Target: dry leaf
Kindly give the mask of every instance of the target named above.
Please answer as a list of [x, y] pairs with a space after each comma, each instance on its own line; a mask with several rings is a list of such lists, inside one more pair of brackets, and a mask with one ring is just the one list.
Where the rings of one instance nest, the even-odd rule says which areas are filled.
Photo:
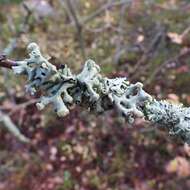
[[112, 24], [114, 20], [110, 13], [110, 11], [106, 11], [105, 14], [104, 21], [107, 25], [111, 25], [111, 22]]
[[140, 43], [144, 41], [144, 35], [138, 35], [137, 39], [137, 43]]
[[189, 161], [185, 158], [180, 156], [177, 156], [177, 157], [169, 162], [166, 167], [166, 171], [169, 173], [175, 173], [180, 177], [185, 177], [190, 176], [190, 165]]
[[172, 32], [168, 32], [167, 35], [173, 43], [180, 44], [182, 44], [183, 38], [182, 40], [182, 35], [180, 35], [176, 33]]
[[175, 103], [179, 103], [179, 96], [175, 95], [177, 94], [170, 93], [172, 94], [168, 94], [168, 96], [167, 96], [170, 101], [170, 102]]

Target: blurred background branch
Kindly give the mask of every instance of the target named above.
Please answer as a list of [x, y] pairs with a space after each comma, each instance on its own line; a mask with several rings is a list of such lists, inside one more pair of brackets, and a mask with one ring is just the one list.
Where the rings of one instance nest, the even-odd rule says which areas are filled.
[[24, 143], [29, 143], [29, 139], [27, 138], [22, 134], [21, 133], [18, 128], [13, 122], [10, 117], [2, 112], [0, 112], [0, 122], [2, 122], [2, 123], [6, 129], [20, 141]]
[[76, 28], [76, 36], [78, 39], [80, 45], [79, 45], [81, 50], [81, 54], [83, 58], [83, 60], [84, 62], [86, 58], [85, 47], [85, 43], [83, 33], [83, 26], [80, 21], [79, 22], [78, 16], [76, 12], [76, 10], [73, 5], [77, 3], [76, 2], [75, 0], [61, 0], [63, 5], [65, 1], [66, 6], [65, 9], [67, 12], [72, 22], [72, 19], [74, 23]]

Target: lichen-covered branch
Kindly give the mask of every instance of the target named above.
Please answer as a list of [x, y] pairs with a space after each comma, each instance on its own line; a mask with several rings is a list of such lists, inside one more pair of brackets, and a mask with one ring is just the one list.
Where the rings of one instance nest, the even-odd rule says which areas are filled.
[[[128, 123], [133, 123], [136, 117], [144, 118], [152, 123], [169, 130], [169, 134], [178, 136], [190, 144], [190, 109], [179, 105], [174, 105], [164, 101], [158, 101], [152, 98], [148, 93], [143, 90], [143, 84], [139, 82], [132, 85], [126, 77], [110, 79], [102, 76], [100, 73], [100, 68], [94, 61], [90, 59], [86, 61], [82, 70], [79, 74], [72, 74], [67, 65], [63, 65], [59, 68], [50, 63], [47, 59], [43, 57], [37, 44], [35, 43], [30, 43], [27, 48], [29, 56], [28, 58], [21, 61], [16, 61], [12, 66], [13, 72], [18, 75], [22, 74], [27, 75], [28, 79], [26, 86], [26, 91], [32, 95], [41, 90], [42, 95], [39, 101], [36, 105], [39, 110], [44, 109], [47, 105], [51, 104], [58, 116], [63, 116], [67, 115], [73, 106], [78, 105], [87, 108], [87, 109], [96, 113], [101, 113], [111, 109], [115, 109], [121, 115], [125, 117]], [[3, 62], [7, 62], [5, 58]]]
[[165, 101], [159, 101], [153, 100], [155, 101], [150, 102], [145, 106], [144, 111], [147, 120], [148, 120], [160, 127], [165, 128], [169, 130], [169, 134], [174, 135], [179, 137], [189, 144], [190, 144], [190, 108], [186, 108], [181, 105], [177, 105], [171, 104]]

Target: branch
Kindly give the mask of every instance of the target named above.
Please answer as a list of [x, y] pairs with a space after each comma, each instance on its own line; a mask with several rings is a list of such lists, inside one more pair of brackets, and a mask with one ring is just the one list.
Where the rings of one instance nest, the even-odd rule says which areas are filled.
[[9, 55], [12, 53], [17, 46], [18, 41], [22, 34], [27, 32], [27, 27], [28, 29], [30, 18], [31, 20], [32, 12], [28, 6], [24, 3], [22, 5], [26, 12], [26, 16], [25, 14], [24, 18], [20, 24], [18, 29], [15, 35], [10, 41], [10, 42], [4, 50], [4, 52], [3, 53], [8, 56]]
[[100, 67], [92, 60], [87, 60], [84, 65], [83, 69], [78, 75], [73, 75], [67, 65], [62, 65], [62, 68], [57, 68], [46, 59], [43, 57], [37, 44], [32, 43], [27, 46], [29, 58], [22, 61], [16, 61], [16, 66], [12, 66], [13, 72], [18, 75], [22, 74], [28, 76], [28, 82], [26, 86], [26, 91], [33, 95], [38, 91], [42, 91], [43, 95], [36, 104], [37, 108], [40, 110], [44, 109], [48, 104], [52, 104], [54, 109], [58, 116], [66, 116], [70, 111], [71, 107], [78, 105], [84, 107], [93, 112], [100, 114], [108, 110], [114, 109], [117, 110], [118, 114], [123, 116], [129, 124], [132, 124], [136, 118], [143, 118], [159, 127], [167, 129], [170, 135], [174, 135], [181, 138], [186, 142], [190, 144], [190, 108], [186, 108], [181, 105], [174, 105], [164, 101], [157, 101], [150, 95], [143, 90], [143, 84], [139, 82], [134, 84], [130, 83], [126, 77], [110, 79], [101, 75], [100, 72]]
[[[73, 2], [71, 0], [67, 0], [65, 1], [67, 6], [66, 9], [66, 10], [68, 14], [74, 22], [76, 29], [77, 33], [76, 37], [77, 36], [79, 43], [81, 51], [82, 56], [84, 60], [86, 59], [86, 55], [84, 42], [83, 27], [81, 23], [78, 18], [77, 14], [74, 7], [73, 6]], [[61, 0], [62, 4], [64, 3], [62, 1], [64, 0]]]
[[166, 34], [166, 30], [165, 27], [161, 27], [158, 23], [156, 33], [152, 40], [145, 51], [142, 56], [135, 65], [134, 70], [133, 68], [133, 73], [134, 73], [132, 78], [134, 79], [138, 77], [140, 73], [137, 72], [137, 69], [138, 71], [141, 66], [142, 68], [140, 70], [141, 73], [145, 72], [147, 69], [148, 67], [149, 69], [149, 64], [144, 65], [146, 64], [145, 63], [149, 61], [153, 56], [157, 50], [159, 46]]
[[0, 111], [0, 122], [2, 122], [5, 128], [19, 140], [24, 143], [29, 143], [29, 139], [27, 138], [22, 134], [21, 133], [16, 125], [14, 124], [9, 116], [5, 114]]
[[150, 84], [157, 74], [158, 75], [162, 70], [162, 69], [171, 63], [174, 63], [172, 62], [176, 63], [180, 61], [180, 59], [183, 59], [190, 56], [190, 48], [184, 48], [186, 49], [182, 49], [179, 53], [178, 55], [173, 58], [171, 58], [160, 65], [153, 71], [149, 78], [146, 82], [146, 84]]
[[106, 11], [107, 10], [115, 6], [120, 6], [127, 3], [131, 3], [131, 0], [121, 0], [117, 2], [118, 1], [113, 0], [112, 1], [107, 3], [103, 5], [98, 9], [88, 16], [83, 18], [81, 22], [84, 24], [88, 23], [89, 22]]
[[16, 66], [17, 65], [16, 61], [15, 61], [8, 59], [7, 59], [6, 55], [2, 54], [0, 54], [0, 67], [3, 67], [11, 69], [13, 67], [11, 66]]

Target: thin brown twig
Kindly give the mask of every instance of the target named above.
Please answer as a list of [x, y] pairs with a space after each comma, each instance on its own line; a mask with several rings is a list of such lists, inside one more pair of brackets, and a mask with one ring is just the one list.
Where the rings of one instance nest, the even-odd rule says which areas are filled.
[[4, 50], [3, 52], [5, 55], [9, 55], [13, 52], [17, 45], [18, 40], [21, 36], [24, 32], [25, 33], [29, 24], [30, 19], [32, 15], [32, 11], [29, 8], [24, 2], [23, 5], [23, 6], [26, 11], [26, 15], [20, 25], [18, 30], [15, 35], [10, 41], [10, 42]]
[[181, 59], [187, 56], [190, 56], [190, 48], [186, 49], [185, 51], [181, 51], [178, 55], [173, 58], [170, 59], [166, 61], [158, 67], [154, 70], [156, 71], [153, 71], [149, 78], [148, 78], [144, 84], [146, 85], [151, 83], [157, 74], [166, 66], [170, 63], [173, 62], [177, 62]]
[[[136, 64], [133, 70], [133, 74], [134, 73], [132, 77], [131, 78], [131, 79], [135, 79], [136, 77], [140, 75], [140, 73], [136, 71], [138, 70], [139, 72], [139, 67], [145, 64], [153, 55], [156, 51], [159, 45], [166, 33], [165, 31], [165, 27], [161, 27], [161, 29], [159, 25], [156, 27], [159, 27], [159, 33], [158, 31], [156, 35], [155, 35], [147, 49], [146, 49], [144, 53], [137, 63]], [[140, 71], [141, 71], [141, 73], [145, 72], [146, 70], [149, 66], [148, 63], [147, 65], [143, 67]]]
[[81, 23], [84, 24], [88, 23], [89, 22], [106, 11], [107, 10], [115, 6], [119, 6], [124, 4], [129, 3], [132, 1], [130, 0], [122, 0], [118, 1], [112, 0], [111, 3], [109, 2], [102, 6], [94, 12], [88, 16], [81, 19]]
[[6, 55], [2, 54], [0, 54], [0, 67], [4, 67], [10, 69], [11, 69], [12, 66], [16, 66], [17, 65], [16, 61], [15, 61], [8, 59], [7, 59]]
[[[21, 22], [18, 29], [15, 34], [10, 41], [10, 42], [6, 47], [4, 50], [2, 55], [0, 55], [1, 57], [1, 62], [0, 60], [1, 67], [3, 67], [10, 68], [16, 64], [14, 61], [6, 59], [5, 58], [11, 54], [17, 46], [18, 41], [22, 34], [26, 32], [28, 28], [30, 19], [32, 14], [32, 12], [28, 6], [24, 3], [22, 5], [26, 11], [26, 15]], [[12, 96], [10, 91], [10, 87], [8, 83], [6, 83], [5, 87], [7, 95], [8, 96], [14, 101], [14, 97]], [[2, 69], [3, 74], [5, 82], [6, 81], [10, 78], [9, 77], [6, 69]]]
[[26, 108], [26, 107], [34, 104], [38, 102], [40, 100], [38, 99], [34, 99], [27, 101], [23, 103], [15, 105], [15, 107], [7, 114], [10, 115], [14, 113], [20, 109], [22, 109]]
[[71, 0], [65, 0], [67, 7], [66, 11], [68, 12], [68, 15], [70, 15], [72, 20], [73, 20], [76, 28], [77, 33], [77, 37], [79, 41], [81, 52], [83, 58], [85, 61], [86, 57], [85, 46], [85, 42], [83, 34], [83, 27], [79, 19], [78, 18], [77, 14], [74, 7], [73, 6], [73, 2], [72, 4]]
[[120, 21], [118, 27], [118, 34], [119, 38], [117, 42], [116, 43], [116, 52], [114, 56], [114, 62], [117, 64], [119, 61], [121, 54], [122, 56], [121, 52], [123, 48], [121, 47], [123, 47], [122, 44], [122, 39], [121, 39], [123, 36], [123, 30], [125, 21], [124, 17], [127, 6], [127, 4], [123, 4], [125, 5], [121, 6], [120, 11]]

